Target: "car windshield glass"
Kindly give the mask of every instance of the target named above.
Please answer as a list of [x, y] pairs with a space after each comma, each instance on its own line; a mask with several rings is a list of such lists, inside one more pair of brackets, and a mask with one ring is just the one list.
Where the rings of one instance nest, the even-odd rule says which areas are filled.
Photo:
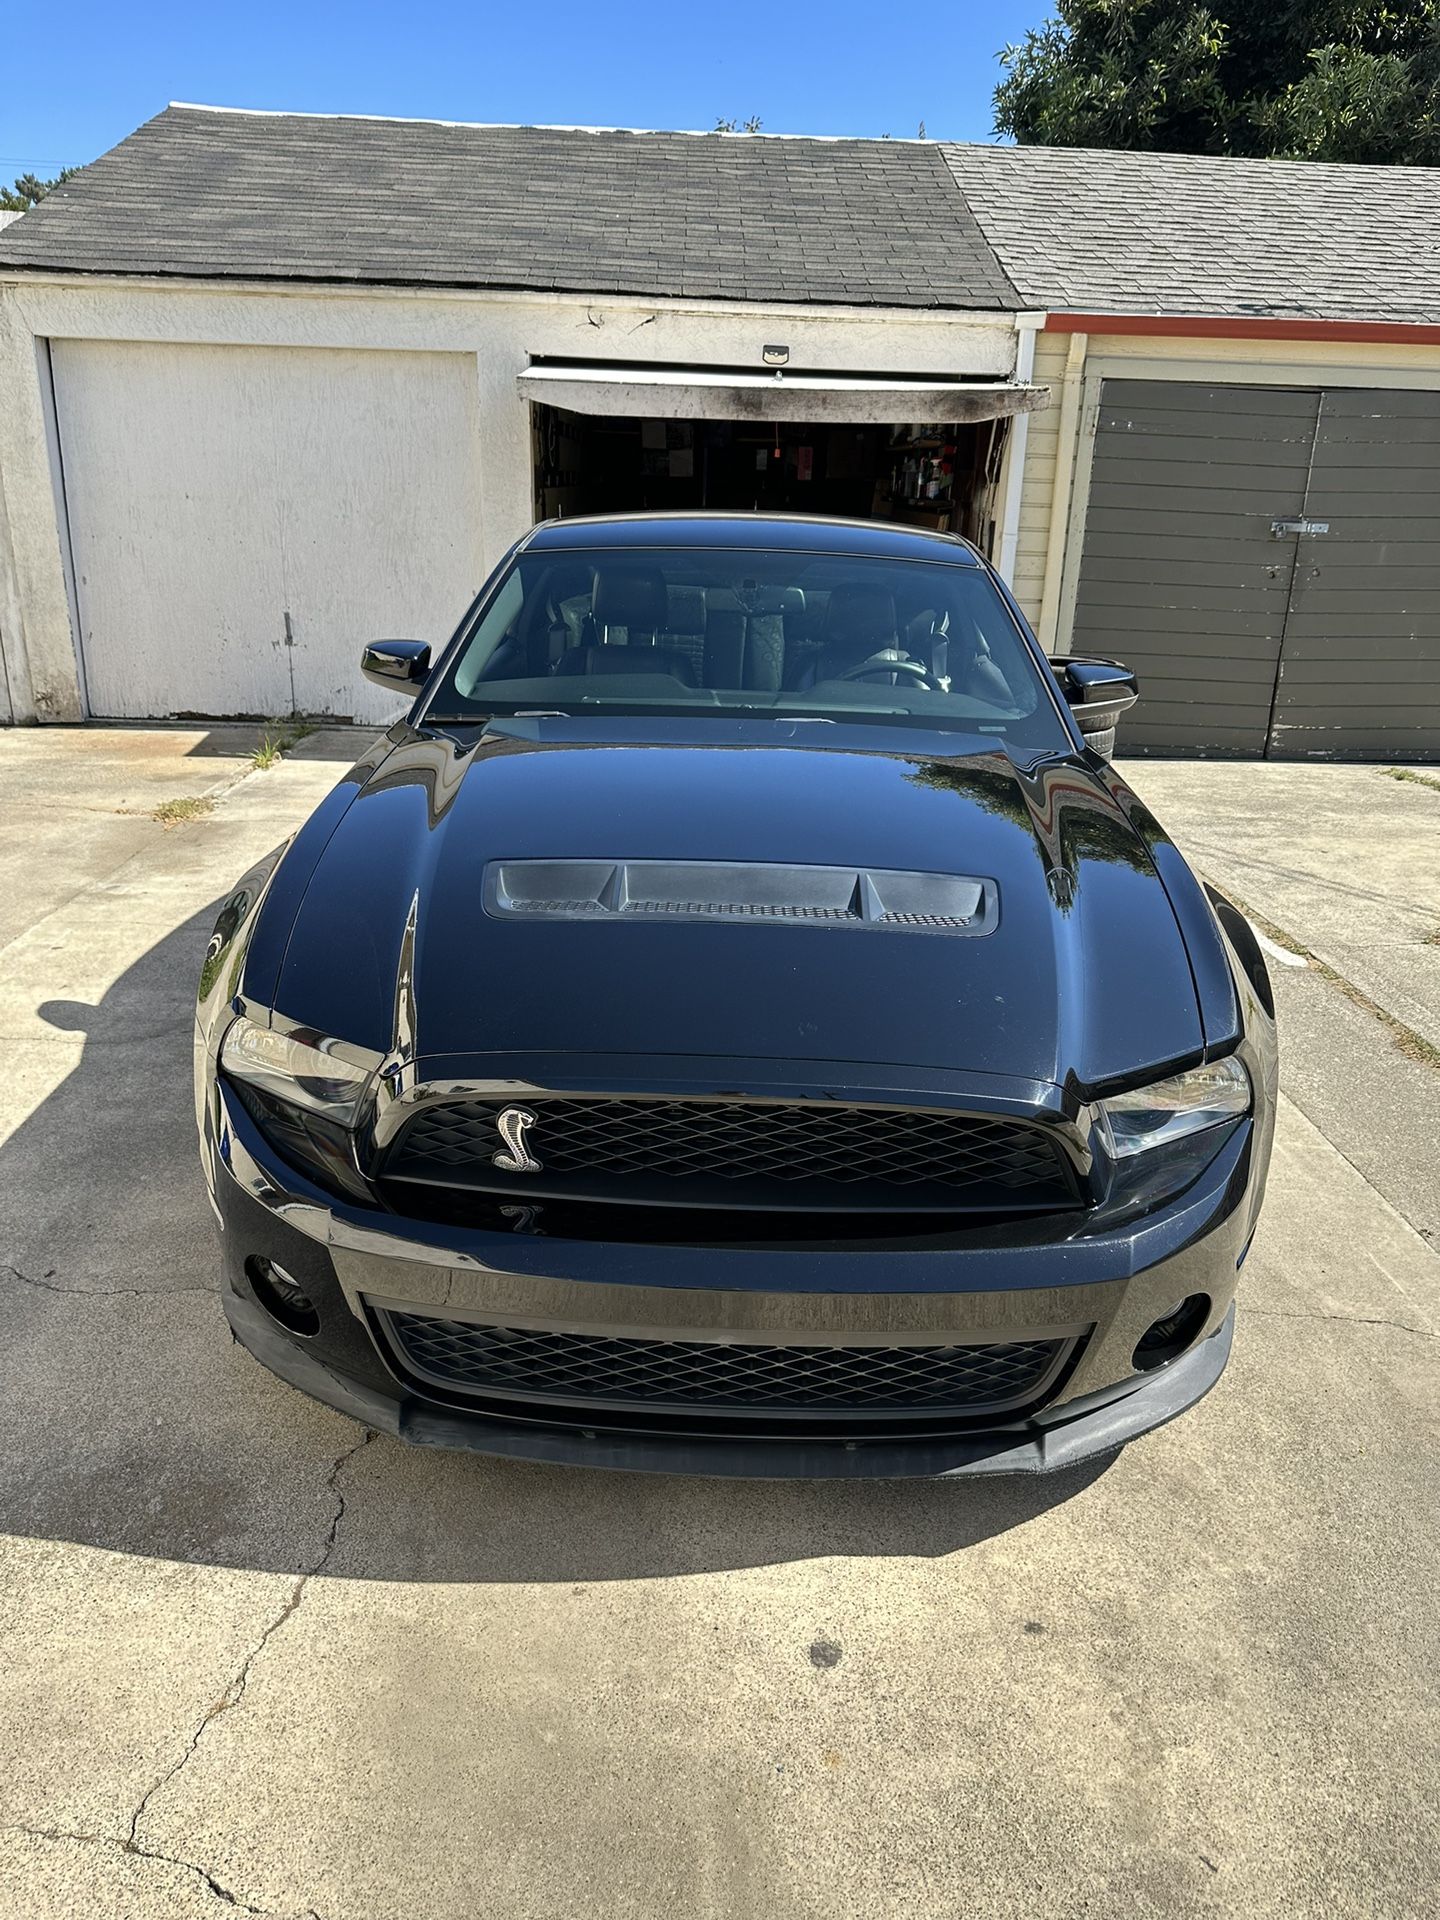
[[795, 714], [843, 720], [882, 716], [891, 722], [998, 737], [1017, 747], [1062, 750], [1069, 744], [1053, 696], [994, 582], [978, 566], [786, 551], [614, 548], [523, 552], [462, 636], [427, 706], [431, 718], [461, 721], [530, 710]]

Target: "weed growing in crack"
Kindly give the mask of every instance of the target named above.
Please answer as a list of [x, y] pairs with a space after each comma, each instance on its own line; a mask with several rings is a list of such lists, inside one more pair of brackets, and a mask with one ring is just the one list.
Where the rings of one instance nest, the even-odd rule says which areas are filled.
[[155, 821], [167, 830], [206, 818], [215, 810], [215, 798], [210, 795], [171, 798], [150, 809], [122, 807], [115, 810], [124, 816], [140, 814]]
[[260, 743], [250, 756], [255, 770], [264, 771], [274, 767], [287, 751], [317, 730], [315, 723], [296, 721], [273, 734], [268, 731], [263, 735]]
[[1407, 767], [1387, 767], [1381, 770], [1385, 776], [1400, 782], [1420, 785], [1440, 793], [1440, 778], [1416, 771]]

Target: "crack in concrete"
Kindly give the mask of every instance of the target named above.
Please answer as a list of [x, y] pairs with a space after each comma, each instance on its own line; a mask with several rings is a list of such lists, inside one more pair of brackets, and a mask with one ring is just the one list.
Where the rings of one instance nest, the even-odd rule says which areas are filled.
[[[335, 1497], [335, 1508], [314, 1564], [296, 1578], [282, 1606], [268, 1623], [219, 1699], [205, 1711], [178, 1758], [150, 1784], [135, 1808], [124, 1837], [13, 1824], [3, 1829], [50, 1842], [68, 1841], [112, 1848], [130, 1856], [164, 1862], [195, 1874], [217, 1900], [261, 1920], [279, 1920], [272, 1909], [260, 1909], [243, 1900], [199, 1864], [145, 1845], [140, 1836], [140, 1825], [156, 1795], [179, 1776], [197, 1751], [208, 1728], [243, 1701], [254, 1662], [300, 1605], [309, 1582], [323, 1572], [336, 1547], [349, 1500], [339, 1482], [346, 1465], [376, 1436], [367, 1428], [360, 1439], [338, 1456], [326, 1475], [326, 1487]], [[289, 1920], [321, 1920], [314, 1907], [298, 1910]]]
[[1382, 1327], [1405, 1332], [1429, 1339], [1440, 1339], [1440, 1331], [1380, 1317], [1358, 1316], [1344, 1313], [1278, 1309], [1259, 1306], [1247, 1301], [1245, 1305], [1245, 1312], [1263, 1317], [1298, 1318]]
[[229, 1907], [262, 1920], [322, 1920], [314, 1907], [296, 1910], [289, 1916], [280, 1916], [275, 1909], [257, 1907], [243, 1900], [206, 1870], [195, 1863], [155, 1850], [133, 1845], [109, 1835], [87, 1833], [65, 1829], [36, 1827], [23, 1823], [7, 1823], [1, 1830], [49, 1843], [72, 1843], [107, 1848], [132, 1857], [168, 1864], [195, 1875], [210, 1893]]
[[48, 1274], [41, 1279], [27, 1274], [12, 1265], [0, 1265], [0, 1274], [24, 1285], [66, 1297], [97, 1298], [125, 1297], [134, 1298], [168, 1297], [196, 1293], [215, 1294], [218, 1290], [214, 1285], [197, 1283], [180, 1287], [126, 1288], [99, 1288], [73, 1287], [53, 1284]]
[[347, 1508], [347, 1498], [337, 1482], [345, 1466], [374, 1438], [373, 1431], [366, 1429], [358, 1441], [337, 1458], [326, 1477], [327, 1488], [335, 1495], [336, 1506], [316, 1563], [297, 1577], [283, 1605], [265, 1628], [220, 1698], [206, 1710], [180, 1756], [146, 1791], [132, 1815], [126, 1845], [138, 1851], [138, 1830], [153, 1798], [179, 1775], [194, 1755], [210, 1725], [243, 1701], [252, 1666], [277, 1631], [290, 1619], [299, 1606], [310, 1580], [323, 1571], [335, 1548], [340, 1526]]

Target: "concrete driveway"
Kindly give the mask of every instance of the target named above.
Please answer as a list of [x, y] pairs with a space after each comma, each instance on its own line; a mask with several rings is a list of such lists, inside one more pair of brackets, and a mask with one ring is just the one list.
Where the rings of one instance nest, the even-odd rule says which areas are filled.
[[[1287, 1080], [1268, 1210], [1247, 1270], [1236, 1355], [1222, 1386], [1193, 1414], [1099, 1470], [1039, 1484], [753, 1485], [604, 1475], [405, 1450], [284, 1389], [229, 1341], [214, 1294], [215, 1254], [191, 1136], [190, 994], [215, 905], [233, 877], [290, 831], [334, 778], [350, 746], [316, 736], [272, 772], [248, 772], [244, 734], [117, 731], [0, 733], [0, 1914], [211, 1920], [227, 1911], [336, 1920], [475, 1920], [475, 1916], [1096, 1916], [1429, 1916], [1437, 1905], [1436, 1330], [1440, 1317], [1440, 1074], [1422, 1032], [1433, 997], [1440, 792], [1367, 770], [1138, 765], [1135, 780], [1206, 868], [1320, 964], [1277, 965]], [[161, 801], [213, 795], [212, 809], [168, 828], [148, 815]]]

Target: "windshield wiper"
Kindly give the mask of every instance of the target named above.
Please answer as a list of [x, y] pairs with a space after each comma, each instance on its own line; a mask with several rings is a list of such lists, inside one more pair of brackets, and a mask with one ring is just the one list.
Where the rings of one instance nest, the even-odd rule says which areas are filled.
[[573, 717], [567, 710], [541, 709], [516, 711], [497, 709], [496, 710], [464, 713], [432, 713], [424, 716], [423, 725], [488, 726], [495, 722], [517, 719], [559, 718], [569, 719]]

